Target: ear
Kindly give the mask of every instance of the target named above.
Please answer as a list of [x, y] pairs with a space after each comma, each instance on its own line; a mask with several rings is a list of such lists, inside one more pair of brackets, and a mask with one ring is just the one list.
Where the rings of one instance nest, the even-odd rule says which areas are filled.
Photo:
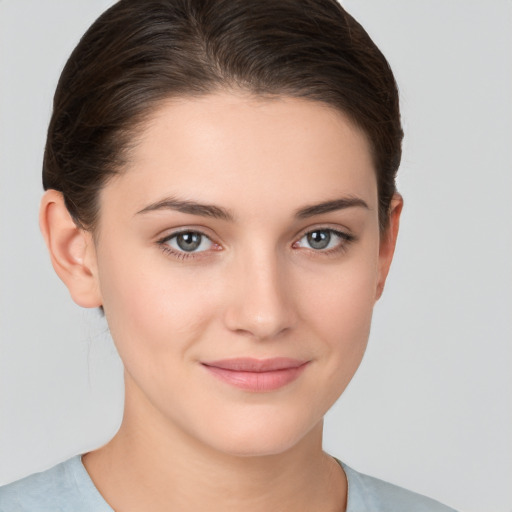
[[391, 201], [390, 208], [389, 222], [387, 228], [381, 235], [379, 254], [379, 272], [376, 293], [376, 301], [380, 298], [383, 292], [387, 276], [389, 271], [395, 248], [399, 229], [399, 223], [403, 205], [403, 199], [401, 195], [395, 192]]
[[92, 308], [102, 306], [102, 301], [98, 279], [95, 247], [91, 232], [81, 229], [77, 226], [66, 208], [62, 194], [55, 190], [48, 190], [44, 195], [41, 202], [39, 220], [40, 228], [49, 251], [52, 264], [55, 271], [67, 287], [74, 302], [83, 307]]

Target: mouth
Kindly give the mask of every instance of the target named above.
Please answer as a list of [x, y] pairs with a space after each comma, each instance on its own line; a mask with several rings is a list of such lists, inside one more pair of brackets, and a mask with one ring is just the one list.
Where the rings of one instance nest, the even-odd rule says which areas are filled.
[[201, 363], [206, 370], [215, 377], [228, 384], [247, 391], [256, 392], [265, 392], [274, 391], [283, 387], [296, 380], [308, 365], [309, 361], [286, 358], [256, 359], [250, 358], [235, 358]]

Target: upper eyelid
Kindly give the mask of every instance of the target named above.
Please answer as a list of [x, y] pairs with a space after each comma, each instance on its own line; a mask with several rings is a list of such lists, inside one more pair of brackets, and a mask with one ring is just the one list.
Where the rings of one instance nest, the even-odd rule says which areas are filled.
[[326, 225], [319, 225], [310, 227], [300, 230], [296, 236], [296, 240], [299, 240], [310, 233], [317, 231], [329, 231], [335, 234], [352, 238], [355, 238], [355, 235], [347, 228], [336, 226], [337, 227]]
[[201, 235], [207, 238], [214, 243], [216, 243], [211, 235], [207, 233], [201, 228], [192, 228], [186, 227], [184, 228], [178, 228], [172, 231], [166, 230], [163, 232], [167, 234], [157, 236], [157, 242], [161, 242], [169, 240], [181, 234], [186, 233], [196, 233]]
[[199, 251], [186, 251], [179, 248], [171, 247], [168, 242], [181, 234], [186, 233], [196, 233], [208, 239], [212, 246], [219, 246], [219, 244], [212, 240], [212, 238], [201, 231], [192, 229], [182, 229], [168, 234], [167, 236], [161, 237], [156, 241], [157, 245], [158, 245], [167, 252], [172, 253], [175, 257], [186, 258], [197, 258], [204, 257], [205, 255], [211, 248], [205, 250]]
[[297, 238], [295, 244], [301, 240], [308, 235], [316, 231], [327, 231], [333, 234], [339, 238], [345, 243], [350, 242], [355, 240], [356, 238], [355, 236], [349, 233], [339, 230], [332, 228], [314, 228], [314, 229], [304, 232], [301, 236]]

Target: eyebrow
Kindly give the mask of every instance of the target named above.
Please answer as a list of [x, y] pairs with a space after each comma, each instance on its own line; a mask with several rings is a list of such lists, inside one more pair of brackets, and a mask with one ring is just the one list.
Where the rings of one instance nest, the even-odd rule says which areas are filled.
[[[169, 197], [151, 204], [136, 213], [139, 214], [161, 210], [173, 210], [188, 214], [219, 219], [232, 222], [234, 221], [234, 215], [228, 210], [219, 206], [208, 204], [203, 204], [188, 200], [185, 200]], [[302, 208], [295, 212], [295, 217], [299, 219], [303, 219], [322, 214], [354, 207], [361, 207], [369, 210], [370, 209], [366, 202], [360, 198], [354, 197], [347, 197], [327, 201]]]
[[229, 221], [234, 221], [234, 216], [226, 209], [218, 206], [206, 204], [201, 204], [193, 201], [174, 198], [170, 197], [151, 204], [136, 213], [141, 214], [154, 211], [163, 210], [173, 210], [188, 214], [214, 218]]
[[347, 197], [345, 198], [335, 199], [302, 208], [296, 211], [295, 216], [300, 219], [308, 218], [313, 216], [354, 207], [361, 207], [370, 210], [369, 206], [363, 199], [356, 197]]

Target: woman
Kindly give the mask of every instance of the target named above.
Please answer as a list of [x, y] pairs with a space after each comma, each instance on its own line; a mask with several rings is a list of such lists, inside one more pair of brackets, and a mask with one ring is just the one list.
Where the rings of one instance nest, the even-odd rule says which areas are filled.
[[0, 510], [119, 510], [309, 510], [323, 511], [450, 510], [434, 501], [356, 472], [322, 451], [323, 416], [345, 389], [361, 361], [368, 337], [373, 306], [382, 293], [395, 246], [402, 203], [393, 183], [400, 159], [402, 138], [396, 85], [388, 63], [361, 27], [333, 0], [239, 1], [121, 0], [93, 24], [68, 60], [57, 89], [44, 159], [40, 224], [55, 269], [79, 306], [103, 309], [125, 369], [125, 412], [120, 430], [107, 445], [0, 489]]

